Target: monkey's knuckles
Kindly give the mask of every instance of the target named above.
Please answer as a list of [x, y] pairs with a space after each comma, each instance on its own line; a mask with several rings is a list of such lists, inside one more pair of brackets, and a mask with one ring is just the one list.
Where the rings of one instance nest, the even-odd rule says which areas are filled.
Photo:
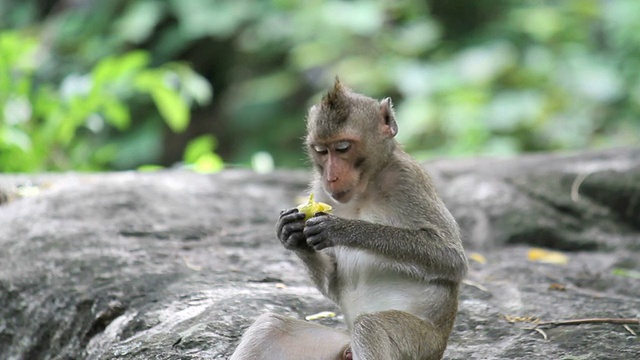
[[280, 217], [279, 221], [286, 224], [289, 223], [295, 222], [299, 222], [304, 223], [304, 219], [305, 215], [304, 213], [297, 212], [297, 208], [296, 210], [295, 208], [296, 212], [286, 212]]
[[321, 250], [325, 248], [333, 246], [331, 231], [332, 224], [335, 222], [335, 218], [325, 215], [321, 215], [307, 220], [303, 232], [309, 246], [313, 247], [316, 250]]
[[283, 241], [282, 242], [285, 248], [289, 250], [295, 250], [305, 248], [309, 247], [308, 246], [306, 242], [306, 239], [302, 233], [303, 232], [294, 232], [287, 238]]
[[326, 248], [333, 246], [331, 239], [321, 234], [308, 238], [307, 239], [307, 245], [313, 248], [314, 250], [319, 251]]
[[[292, 224], [299, 223], [300, 229], [304, 226], [304, 214], [295, 212], [296, 213], [291, 213], [288, 211], [284, 211], [276, 224], [276, 231], [279, 237], [282, 232], [289, 226]], [[297, 210], [295, 209], [289, 209], [292, 210]]]
[[317, 214], [307, 220], [306, 219], [305, 226], [308, 227], [313, 227], [322, 224], [326, 224], [336, 219], [335, 216], [330, 215], [325, 213], [317, 213]]
[[278, 235], [279, 239], [283, 242], [289, 242], [289, 240], [292, 236], [296, 235], [299, 237], [304, 237], [302, 232], [304, 227], [304, 223], [299, 221], [295, 221], [297, 222], [292, 222], [283, 224], [280, 231]]

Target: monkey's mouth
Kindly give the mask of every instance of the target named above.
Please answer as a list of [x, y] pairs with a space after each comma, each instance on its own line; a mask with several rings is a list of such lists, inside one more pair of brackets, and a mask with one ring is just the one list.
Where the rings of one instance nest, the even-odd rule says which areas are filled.
[[350, 196], [349, 196], [351, 192], [350, 190], [344, 190], [342, 191], [331, 193], [331, 197], [335, 200], [342, 203], [344, 202], [348, 202], [348, 201], [350, 198]]

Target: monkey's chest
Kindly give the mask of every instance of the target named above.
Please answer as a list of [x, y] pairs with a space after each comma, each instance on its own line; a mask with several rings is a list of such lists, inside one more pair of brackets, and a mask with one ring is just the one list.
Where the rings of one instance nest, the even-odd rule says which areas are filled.
[[338, 275], [342, 281], [339, 287], [337, 297], [347, 323], [350, 327], [354, 319], [360, 314], [386, 310], [402, 310], [420, 316], [422, 299], [426, 297], [427, 288], [425, 284], [412, 278], [393, 268], [393, 264], [379, 256], [359, 250], [347, 249], [342, 249], [336, 253], [336, 263]]

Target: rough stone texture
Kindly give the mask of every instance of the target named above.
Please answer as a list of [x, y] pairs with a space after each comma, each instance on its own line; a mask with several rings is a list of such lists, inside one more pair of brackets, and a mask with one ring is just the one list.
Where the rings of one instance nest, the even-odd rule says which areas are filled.
[[[295, 196], [304, 192], [308, 173], [281, 171], [268, 175], [257, 175], [248, 171], [230, 170], [210, 176], [177, 171], [151, 173], [68, 174], [32, 176], [0, 175], [0, 321], [0, 359], [226, 359], [233, 350], [242, 333], [257, 315], [270, 311], [301, 318], [320, 311], [337, 309], [311, 286], [295, 256], [282, 249], [272, 230], [280, 209], [293, 205]], [[427, 163], [444, 199], [461, 224], [467, 251], [481, 253], [488, 261], [484, 264], [472, 261], [470, 274], [462, 290], [458, 317], [445, 357], [453, 359], [639, 359], [640, 349], [640, 325], [591, 324], [542, 328], [547, 340], [526, 319], [554, 320], [597, 317], [640, 318], [640, 188], [640, 149], [618, 149], [572, 155], [537, 155], [506, 159], [441, 160]], [[566, 266], [527, 261], [527, 250], [532, 246], [561, 250], [570, 258]], [[329, 326], [343, 327], [340, 317], [320, 321]]]

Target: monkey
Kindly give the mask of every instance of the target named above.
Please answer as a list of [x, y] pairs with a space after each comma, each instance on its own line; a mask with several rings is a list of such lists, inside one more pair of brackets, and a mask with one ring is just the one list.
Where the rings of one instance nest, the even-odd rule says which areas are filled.
[[276, 225], [276, 233], [283, 246], [297, 255], [305, 266], [311, 280], [320, 292], [339, 306], [347, 326], [347, 330], [331, 328], [276, 314], [263, 314], [247, 329], [231, 359], [306, 359], [367, 360], [442, 359], [457, 311], [459, 288], [468, 266], [457, 223], [437, 193], [430, 177], [416, 160], [406, 153], [396, 139], [398, 127], [390, 97], [379, 101], [351, 90], [336, 79], [333, 88], [326, 93], [319, 103], [309, 109], [306, 119], [307, 132], [305, 146], [312, 164], [313, 176], [310, 187], [317, 199], [332, 206], [333, 213], [318, 213], [305, 221], [304, 215], [295, 208], [282, 211]]

